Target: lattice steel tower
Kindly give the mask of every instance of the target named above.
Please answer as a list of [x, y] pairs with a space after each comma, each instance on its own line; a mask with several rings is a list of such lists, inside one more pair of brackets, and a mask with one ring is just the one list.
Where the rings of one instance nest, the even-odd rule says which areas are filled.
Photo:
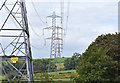
[[[50, 60], [52, 58], [56, 58], [61, 57], [61, 53], [63, 48], [63, 34], [62, 21], [62, 17], [61, 16], [57, 16], [54, 11], [53, 14], [51, 16], [47, 16], [47, 18], [52, 18], [52, 26], [45, 28], [44, 27], [44, 31], [46, 29], [48, 29], [52, 31], [51, 37], [49, 38], [45, 38], [47, 39], [51, 39], [51, 45], [50, 56]], [[49, 61], [48, 73], [50, 70], [50, 63]], [[59, 24], [57, 21], [58, 19], [60, 21], [60, 26], [56, 25]], [[56, 60], [56, 64], [57, 66], [57, 62]]]
[[[13, 82], [15, 81], [17, 83], [21, 81], [28, 81], [28, 83], [33, 83], [34, 81], [33, 65], [32, 58], [30, 43], [29, 26], [28, 28], [27, 12], [25, 2], [24, 0], [5, 0], [5, 1], [0, 9], [0, 14], [2, 14], [2, 15], [7, 17], [5, 18], [1, 18], [5, 20], [4, 21], [2, 25], [1, 23], [0, 32], [0, 57], [2, 60], [2, 68], [3, 72], [5, 75], [8, 81], [9, 82]], [[10, 27], [11, 20], [9, 19], [13, 18], [12, 19], [16, 25], [15, 27], [11, 26]], [[5, 8], [7, 12], [7, 15], [3, 15], [2, 11], [4, 11], [3, 7], [4, 8]], [[10, 26], [7, 26], [8, 25]]]

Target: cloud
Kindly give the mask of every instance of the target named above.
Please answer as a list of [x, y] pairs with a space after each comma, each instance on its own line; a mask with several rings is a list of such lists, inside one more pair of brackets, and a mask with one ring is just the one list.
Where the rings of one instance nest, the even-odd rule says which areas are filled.
[[[72, 2], [118, 2], [120, 0], [70, 0]], [[34, 2], [60, 2], [62, 0], [34, 0]], [[26, 0], [26, 2], [31, 2], [33, 0]], [[64, 2], [67, 2], [68, 0], [64, 0]]]
[[[113, 33], [118, 31], [118, 26], [117, 28], [118, 23], [117, 22], [118, 18], [117, 11], [117, 0], [102, 1], [98, 0], [95, 1], [95, 0], [88, 1], [88, 0], [81, 1], [75, 0], [76, 1], [70, 0], [71, 1], [70, 6], [70, 12], [68, 25], [67, 34], [65, 38], [64, 45], [63, 53], [62, 56], [65, 56], [70, 57], [75, 52], [83, 53], [87, 48], [95, 39], [98, 36], [102, 34]], [[27, 10], [28, 20], [30, 24], [29, 26], [30, 33], [30, 37], [32, 49], [33, 56], [34, 58], [38, 58], [49, 57], [50, 51], [50, 43], [49, 39], [46, 43], [48, 44], [45, 47], [44, 45], [44, 40], [42, 34], [42, 29], [47, 26], [39, 20], [39, 18], [35, 11], [31, 2], [27, 2]], [[60, 14], [60, 3], [56, 2], [48, 1], [45, 0], [44, 2], [39, 1], [35, 1], [34, 3], [34, 7], [35, 7], [41, 19], [45, 22], [46, 22], [46, 16], [51, 15], [54, 9], [59, 16]], [[65, 9], [64, 7], [65, 14], [64, 23], [64, 27], [65, 29], [66, 20], [67, 6], [65, 3]], [[13, 24], [11, 25], [11, 22], [8, 22], [8, 26], [14, 26], [13, 25]], [[0, 18], [4, 19], [3, 18], [2, 15]], [[0, 23], [2, 24], [2, 22], [0, 19]], [[48, 26], [50, 26], [49, 24]], [[33, 30], [34, 28], [34, 32]], [[47, 31], [46, 33], [48, 33]], [[49, 2], [51, 3], [48, 3]]]

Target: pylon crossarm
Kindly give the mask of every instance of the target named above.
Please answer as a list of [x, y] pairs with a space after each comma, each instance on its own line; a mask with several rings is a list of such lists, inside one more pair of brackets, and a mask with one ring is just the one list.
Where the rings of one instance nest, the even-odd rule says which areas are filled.
[[24, 29], [0, 29], [0, 31], [22, 31]]

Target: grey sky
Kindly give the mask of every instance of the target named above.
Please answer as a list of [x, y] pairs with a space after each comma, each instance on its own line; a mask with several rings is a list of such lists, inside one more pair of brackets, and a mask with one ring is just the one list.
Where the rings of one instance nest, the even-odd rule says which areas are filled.
[[[66, 38], [65, 36], [64, 41], [64, 47], [62, 56], [66, 57], [70, 57], [75, 52], [83, 53], [87, 48], [95, 39], [98, 36], [102, 34], [113, 33], [117, 32], [118, 30], [118, 21], [117, 23], [118, 17], [118, 4], [117, 0], [108, 0], [104, 1], [98, 0], [90, 0], [92, 1], [85, 0], [87, 1], [82, 0], [74, 2], [74, 0], [70, 0], [70, 5], [69, 20], [67, 32]], [[27, 2], [27, 8], [28, 18], [30, 25], [31, 44], [33, 45], [32, 48], [33, 57], [36, 58], [42, 58], [49, 57], [50, 49], [50, 41], [45, 42], [47, 43], [45, 47], [44, 45], [44, 42], [42, 34], [42, 28], [46, 27], [46, 25], [41, 22], [36, 13], [33, 7], [32, 2]], [[44, 0], [46, 1], [44, 2], [40, 0], [39, 0], [34, 2], [35, 7], [41, 18], [45, 23], [46, 19], [46, 16], [51, 15], [53, 11], [57, 11], [56, 12], [59, 16], [60, 12], [60, 3], [58, 2]], [[66, 9], [67, 5], [65, 3], [65, 7], [64, 10], [65, 14], [64, 16], [65, 18], [64, 23], [66, 19]], [[33, 28], [35, 31], [36, 33], [40, 35], [40, 37], [36, 36], [36, 35], [32, 29]], [[2, 20], [0, 20], [0, 23], [2, 23]], [[31, 25], [33, 27], [31, 28]], [[64, 27], [65, 29], [65, 24]]]

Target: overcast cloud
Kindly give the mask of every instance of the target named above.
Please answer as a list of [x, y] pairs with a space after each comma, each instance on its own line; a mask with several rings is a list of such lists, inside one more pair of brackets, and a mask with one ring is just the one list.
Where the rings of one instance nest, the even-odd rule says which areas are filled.
[[[74, 2], [74, 0], [70, 0], [70, 5], [69, 20], [67, 32], [67, 34], [64, 38], [64, 47], [62, 55], [64, 57], [70, 57], [75, 52], [81, 53], [81, 54], [86, 50], [89, 45], [90, 44], [94, 41], [96, 37], [102, 34], [113, 33], [114, 33], [118, 31], [118, 4], [117, 0], [109, 0], [104, 1], [98, 0], [91, 0], [91, 2], [87, 0], [86, 1], [82, 0]], [[32, 48], [33, 57], [36, 58], [42, 58], [49, 57], [50, 51], [50, 43], [49, 39], [46, 43], [46, 46], [44, 46], [44, 40], [42, 34], [42, 29], [47, 26], [46, 25], [40, 21], [40, 20], [34, 9], [34, 7], [35, 7], [41, 19], [45, 22], [46, 22], [46, 16], [51, 15], [53, 11], [56, 11], [57, 14], [60, 15], [60, 3], [58, 2], [47, 1], [43, 2], [40, 0], [34, 2], [34, 6], [33, 8], [32, 2], [27, 2], [27, 10], [28, 18], [30, 25], [30, 32]], [[67, 6], [65, 2], [64, 14], [65, 13], [64, 18], [65, 16], [64, 23], [64, 27], [65, 29], [66, 15], [66, 8]], [[2, 20], [0, 20], [0, 24], [2, 24]], [[9, 25], [11, 25], [12, 26], [10, 22]], [[38, 35], [35, 34], [37, 33]], [[1, 16], [0, 18], [2, 18]], [[33, 30], [34, 28], [34, 32]], [[46, 33], [48, 33], [47, 31]]]

